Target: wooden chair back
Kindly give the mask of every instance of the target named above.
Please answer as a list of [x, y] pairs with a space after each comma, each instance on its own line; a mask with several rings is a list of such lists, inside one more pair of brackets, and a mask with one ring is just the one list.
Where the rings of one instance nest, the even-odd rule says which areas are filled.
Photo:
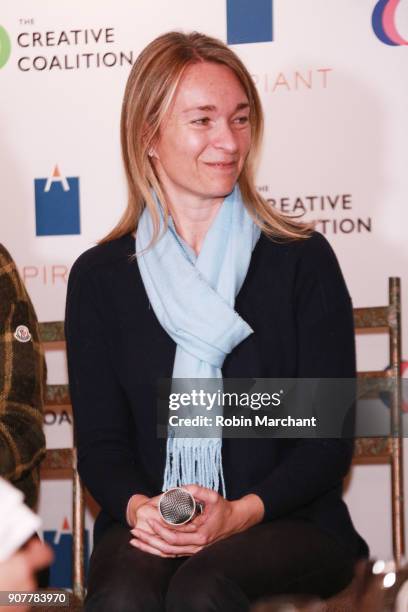
[[375, 459], [389, 464], [391, 468], [392, 531], [393, 553], [396, 561], [399, 566], [405, 551], [404, 525], [403, 466], [401, 364], [401, 296], [400, 279], [396, 277], [389, 277], [388, 302], [386, 306], [360, 308], [354, 308], [354, 321], [356, 334], [371, 332], [384, 332], [389, 334], [389, 367], [385, 370], [358, 372], [359, 379], [361, 383], [367, 382], [369, 388], [365, 397], [378, 398], [380, 393], [386, 391], [390, 396], [391, 424], [391, 436], [383, 438], [357, 438], [355, 446], [354, 463], [362, 463]]
[[[85, 594], [84, 551], [84, 490], [77, 469], [77, 456], [75, 448], [69, 448], [47, 449], [47, 454], [41, 466], [41, 470], [43, 474], [52, 476], [53, 472], [68, 472], [72, 478], [73, 491], [72, 496], [72, 574], [73, 580], [72, 589], [75, 601], [83, 602]], [[65, 343], [64, 328], [64, 322], [47, 322], [39, 324], [40, 332], [40, 338], [46, 350], [52, 348], [63, 348]], [[65, 383], [58, 385], [47, 385], [45, 402], [45, 406], [61, 407], [70, 406], [69, 388]]]

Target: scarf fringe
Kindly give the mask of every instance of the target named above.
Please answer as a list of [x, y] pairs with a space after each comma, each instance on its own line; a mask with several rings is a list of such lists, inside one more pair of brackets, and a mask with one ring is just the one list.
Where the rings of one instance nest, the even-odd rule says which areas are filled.
[[221, 484], [221, 493], [225, 499], [226, 494], [221, 455], [222, 439], [208, 438], [199, 439], [195, 438], [181, 438], [169, 437], [167, 440], [167, 459], [165, 469], [163, 487], [163, 492], [171, 488], [191, 484], [197, 484], [214, 490], [218, 492]]

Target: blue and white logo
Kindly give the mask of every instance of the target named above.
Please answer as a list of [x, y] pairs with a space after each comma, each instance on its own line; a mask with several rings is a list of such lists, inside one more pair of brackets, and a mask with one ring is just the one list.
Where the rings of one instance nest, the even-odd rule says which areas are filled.
[[51, 176], [47, 178], [39, 178], [34, 180], [35, 196], [36, 234], [38, 236], [63, 235], [71, 235], [80, 234], [80, 209], [79, 186], [79, 177], [66, 177], [61, 175], [58, 166], [55, 166], [54, 170]]
[[[50, 568], [50, 586], [58, 588], [71, 588], [73, 583], [72, 570], [72, 534], [66, 517], [60, 530], [44, 530], [43, 535], [44, 541], [50, 545], [54, 553], [54, 561]], [[87, 574], [89, 553], [89, 531], [85, 529], [84, 536], [84, 548], [85, 574]]]

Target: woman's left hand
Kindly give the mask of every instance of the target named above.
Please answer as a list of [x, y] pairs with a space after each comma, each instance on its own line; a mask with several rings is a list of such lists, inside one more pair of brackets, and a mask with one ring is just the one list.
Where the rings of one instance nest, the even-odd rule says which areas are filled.
[[188, 524], [195, 527], [195, 531], [190, 533], [184, 533], [177, 531], [177, 527], [170, 527], [162, 520], [152, 519], [149, 524], [154, 532], [154, 536], [142, 530], [136, 528], [130, 531], [136, 538], [130, 542], [136, 547], [159, 555], [184, 556], [191, 556], [206, 546], [212, 543], [244, 530], [261, 521], [264, 513], [264, 506], [262, 501], [256, 494], [250, 494], [236, 501], [229, 501], [213, 490], [197, 485], [182, 486], [191, 493], [196, 500], [204, 505], [204, 511]]

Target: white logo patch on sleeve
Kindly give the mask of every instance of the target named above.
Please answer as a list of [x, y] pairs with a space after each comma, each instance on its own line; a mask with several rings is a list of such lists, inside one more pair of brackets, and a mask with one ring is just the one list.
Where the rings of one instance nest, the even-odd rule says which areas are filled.
[[32, 337], [29, 330], [27, 326], [23, 325], [19, 325], [16, 329], [14, 335], [15, 338], [20, 342], [28, 342], [30, 341]]

